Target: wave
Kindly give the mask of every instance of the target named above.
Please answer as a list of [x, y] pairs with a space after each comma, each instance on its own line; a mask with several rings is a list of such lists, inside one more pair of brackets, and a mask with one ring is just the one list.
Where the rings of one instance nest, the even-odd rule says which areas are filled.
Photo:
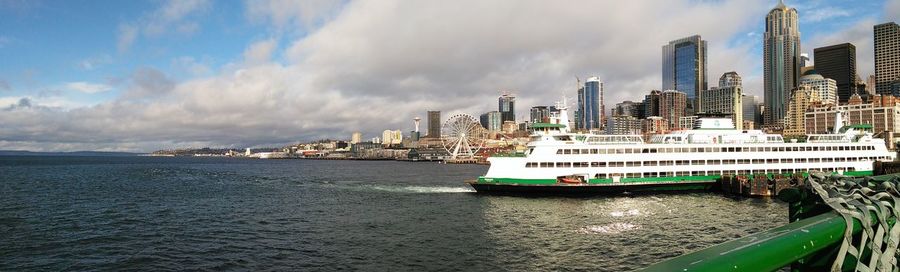
[[605, 225], [593, 225], [584, 227], [578, 230], [579, 232], [589, 234], [618, 234], [623, 232], [635, 230], [640, 229], [640, 225], [638, 225], [627, 223], [618, 222]]
[[446, 187], [424, 186], [372, 186], [372, 188], [376, 190], [392, 192], [409, 193], [471, 193], [476, 191], [470, 188], [462, 187]]

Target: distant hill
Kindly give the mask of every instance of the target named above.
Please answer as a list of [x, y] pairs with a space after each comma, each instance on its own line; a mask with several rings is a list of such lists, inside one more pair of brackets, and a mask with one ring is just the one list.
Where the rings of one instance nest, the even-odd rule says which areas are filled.
[[0, 150], [0, 156], [102, 156], [111, 157], [132, 156], [136, 156], [143, 155], [140, 153], [118, 152], [87, 151], [61, 152], [36, 152], [28, 151], [6, 150]]

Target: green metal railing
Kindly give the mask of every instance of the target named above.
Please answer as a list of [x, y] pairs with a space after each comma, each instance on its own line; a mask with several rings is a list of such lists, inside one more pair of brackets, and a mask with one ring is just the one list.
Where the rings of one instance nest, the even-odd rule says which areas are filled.
[[[810, 190], [794, 188], [783, 191], [779, 198], [789, 203], [789, 218], [792, 223], [776, 228], [744, 237], [654, 264], [642, 271], [775, 271], [790, 265], [794, 271], [826, 271], [831, 270], [833, 262], [843, 240], [847, 224], [843, 216], [825, 205]], [[856, 237], [862, 232], [863, 226], [859, 220], [853, 219], [852, 235]], [[854, 268], [857, 260], [849, 256], [842, 263], [845, 270]], [[881, 182], [898, 178], [897, 174], [872, 177], [872, 181]], [[896, 222], [897, 218], [890, 217], [885, 220], [892, 227]], [[864, 250], [861, 259], [867, 259], [871, 254], [871, 250]], [[877, 217], [872, 216], [874, 224]]]

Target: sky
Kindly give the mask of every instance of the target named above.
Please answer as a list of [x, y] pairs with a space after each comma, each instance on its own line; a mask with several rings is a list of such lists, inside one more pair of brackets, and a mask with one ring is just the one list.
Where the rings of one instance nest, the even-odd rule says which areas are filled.
[[[227, 1], [190, 0], [78, 1], [0, 0], [0, 150], [73, 151], [81, 150], [147, 152], [162, 149], [211, 147], [230, 148], [277, 146], [319, 139], [349, 139], [352, 132], [361, 131], [366, 139], [379, 136], [384, 129], [412, 131], [414, 117], [424, 118], [428, 110], [441, 110], [444, 118], [458, 113], [476, 116], [497, 109], [497, 96], [504, 91], [517, 95], [516, 119], [526, 120], [531, 106], [552, 105], [564, 96], [572, 102], [576, 91], [576, 77], [599, 76], [603, 82], [607, 109], [624, 100], [639, 101], [648, 91], [661, 88], [661, 47], [672, 40], [699, 34], [708, 44], [708, 74], [711, 87], [724, 72], [735, 71], [743, 77], [745, 93], [762, 96], [762, 39], [765, 15], [778, 1], [715, 0], [631, 1], [543, 1], [517, 0], [403, 1], [387, 0], [303, 1], [281, 0]], [[888, 21], [900, 22], [900, 0], [788, 1], [784, 4], [799, 10], [802, 51], [811, 54], [816, 47], [848, 42], [856, 45], [858, 72], [862, 79], [874, 73], [872, 26]]]

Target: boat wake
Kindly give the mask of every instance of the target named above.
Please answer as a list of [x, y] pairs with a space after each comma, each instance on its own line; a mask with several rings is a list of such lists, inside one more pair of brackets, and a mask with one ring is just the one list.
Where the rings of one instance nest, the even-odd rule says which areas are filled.
[[635, 224], [617, 222], [605, 225], [597, 225], [587, 226], [580, 229], [579, 232], [587, 234], [617, 234], [629, 231], [640, 229], [640, 225], [633, 225]]
[[408, 193], [471, 193], [476, 191], [470, 188], [462, 187], [443, 187], [421, 186], [372, 186], [372, 188], [378, 190], [391, 192]]

